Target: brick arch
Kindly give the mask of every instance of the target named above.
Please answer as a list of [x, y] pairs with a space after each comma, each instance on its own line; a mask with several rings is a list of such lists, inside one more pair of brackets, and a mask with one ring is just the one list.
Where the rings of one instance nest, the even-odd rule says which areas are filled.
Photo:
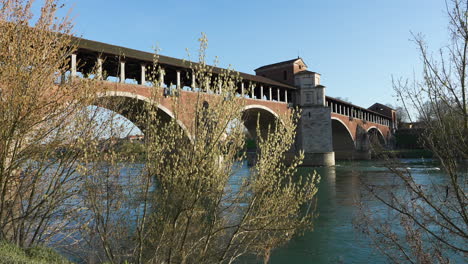
[[386, 138], [381, 130], [376, 126], [371, 126], [367, 128], [366, 132], [368, 133], [373, 129], [375, 129], [380, 135], [380, 136], [385, 144], [387, 143], [386, 140], [387, 142]]
[[360, 119], [356, 118], [351, 118], [347, 116], [335, 113], [331, 113], [331, 118], [334, 119], [339, 120], [344, 123], [352, 135], [356, 143], [356, 147], [359, 148], [361, 137], [362, 136], [367, 133], [368, 130], [375, 127], [384, 138], [386, 142], [391, 133], [390, 128], [387, 126], [380, 124], [368, 121], [364, 121]]
[[[98, 99], [99, 98], [106, 98], [117, 97], [124, 98], [133, 99], [149, 104], [155, 104], [156, 102], [145, 96], [139, 94], [126, 91], [105, 91], [107, 92], [102, 92], [97, 94]], [[175, 119], [175, 115], [174, 114], [170, 109], [159, 103], [158, 102], [157, 107], [160, 110], [172, 119]], [[179, 126], [183, 129], [190, 141], [193, 141], [191, 133], [188, 130], [184, 123], [180, 120], [176, 119], [176, 121]]]
[[[282, 121], [279, 115], [275, 111], [268, 107], [264, 105], [256, 104], [249, 104], [244, 106], [241, 112], [243, 113], [242, 118], [245, 126], [249, 132], [252, 137], [256, 137], [257, 114], [260, 114], [260, 125], [263, 125], [263, 129], [266, 129], [267, 126], [274, 123], [276, 119]], [[251, 111], [255, 115], [249, 115]]]
[[335, 120], [342, 124], [349, 134], [349, 135], [353, 141], [354, 143], [355, 141], [355, 136], [351, 131], [345, 122], [344, 122], [340, 119], [332, 116], [331, 119], [334, 120]]
[[[102, 87], [102, 91], [113, 91], [108, 93], [122, 92], [128, 96], [142, 98], [147, 102], [151, 100], [157, 100], [161, 109], [165, 108], [169, 114], [178, 112], [172, 108], [175, 106], [173, 105], [172, 98], [164, 95], [164, 89], [139, 85], [123, 83], [117, 83], [106, 81], [100, 81], [100, 87]], [[187, 135], [192, 135], [191, 130], [193, 126], [194, 117], [193, 114], [196, 110], [196, 104], [200, 99], [210, 102], [214, 97], [218, 97], [220, 95], [214, 94], [201, 93], [190, 91], [179, 90], [179, 106], [184, 110], [182, 115], [177, 116], [177, 122], [187, 131]], [[253, 109], [261, 109], [279, 118], [281, 114], [289, 112], [288, 104], [284, 102], [271, 101], [248, 98], [244, 98], [244, 107], [243, 111], [247, 111]], [[192, 140], [193, 136], [190, 137]]]
[[258, 104], [248, 104], [250, 105], [246, 105], [241, 111], [243, 112], [246, 111], [250, 109], [256, 109], [256, 108], [264, 110], [270, 113], [276, 117], [277, 118], [279, 118], [279, 115], [274, 111], [270, 108], [266, 106]]
[[342, 160], [348, 160], [352, 158], [356, 150], [356, 140], [347, 124], [338, 118], [332, 117], [331, 120], [331, 127], [332, 147], [335, 154], [335, 159]]

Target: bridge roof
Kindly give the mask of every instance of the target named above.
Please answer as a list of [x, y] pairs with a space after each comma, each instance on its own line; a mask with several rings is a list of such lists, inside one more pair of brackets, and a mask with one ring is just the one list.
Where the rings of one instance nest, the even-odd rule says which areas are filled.
[[[146, 63], [153, 63], [154, 53], [146, 52], [100, 42], [76, 37], [72, 37], [77, 46], [78, 50], [86, 50], [98, 53], [109, 54], [120, 56], [126, 56], [124, 57], [142, 61]], [[240, 77], [244, 80], [251, 81], [267, 85], [284, 88], [292, 90], [296, 90], [298, 88], [265, 77], [239, 72]], [[190, 65], [197, 65], [198, 63], [162, 55], [158, 55], [158, 63], [179, 68], [189, 69], [194, 67]], [[218, 67], [209, 66], [213, 73], [219, 74], [226, 70]]]
[[255, 71], [262, 70], [267, 68], [274, 67], [278, 66], [291, 64], [297, 61], [297, 60], [301, 60], [306, 66], [307, 68], [307, 66], [301, 57], [298, 57], [293, 59], [280, 62], [275, 63], [262, 66], [256, 69], [255, 70]]
[[326, 100], [329, 100], [337, 102], [341, 104], [350, 106], [356, 109], [359, 109], [364, 111], [369, 112], [378, 116], [380, 116], [388, 119], [392, 117], [390, 117], [385, 115], [378, 112], [372, 110], [368, 108], [366, 108], [359, 106], [353, 104], [336, 98], [328, 96], [326, 96]]

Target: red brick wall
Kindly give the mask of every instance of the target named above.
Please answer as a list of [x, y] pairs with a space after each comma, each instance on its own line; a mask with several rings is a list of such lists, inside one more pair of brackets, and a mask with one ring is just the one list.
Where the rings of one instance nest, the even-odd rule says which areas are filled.
[[[350, 131], [354, 141], [357, 137], [358, 127], [360, 127], [366, 131], [373, 127], [377, 128], [381, 132], [385, 139], [389, 138], [391, 132], [389, 127], [379, 124], [371, 122], [365, 122], [362, 120], [355, 118], [351, 120], [348, 116], [332, 113], [332, 118], [338, 119], [344, 123]], [[186, 91], [180, 91], [179, 101], [183, 111], [178, 111], [184, 115], [179, 116], [179, 120], [183, 123], [186, 128], [190, 128], [193, 121], [193, 116], [195, 104], [199, 93]], [[111, 82], [102, 82], [102, 88], [103, 92], [126, 92], [148, 98], [152, 98], [151, 91], [156, 88], [146, 86], [127, 84], [123, 84]], [[245, 106], [254, 105], [259, 105], [267, 108], [279, 115], [283, 114], [289, 111], [286, 103], [282, 102], [269, 101], [245, 98], [244, 100]], [[163, 96], [163, 89], [157, 89], [155, 95], [160, 104], [174, 113], [172, 98]], [[201, 94], [202, 99], [208, 102], [218, 95]]]
[[[129, 84], [124, 84], [104, 81], [102, 84], [102, 91], [111, 93], [114, 92], [124, 92], [129, 93], [147, 98], [156, 98], [159, 104], [171, 111], [173, 113], [175, 112], [173, 101], [170, 97], [163, 97], [163, 89], [145, 86]], [[193, 114], [195, 111], [195, 107], [199, 94], [195, 92], [185, 91], [181, 90], [179, 98], [179, 111], [176, 112], [183, 114], [177, 118], [183, 123], [186, 128], [190, 128], [194, 118]], [[248, 99], [244, 99], [245, 106], [254, 105], [259, 105], [267, 108], [279, 115], [288, 111], [287, 103], [281, 102], [269, 101], [253, 99]], [[207, 101], [208, 103], [215, 98], [220, 98], [216, 95], [212, 94], [201, 94], [201, 100]], [[150, 92], [155, 89], [157, 89], [155, 94], [153, 96]]]

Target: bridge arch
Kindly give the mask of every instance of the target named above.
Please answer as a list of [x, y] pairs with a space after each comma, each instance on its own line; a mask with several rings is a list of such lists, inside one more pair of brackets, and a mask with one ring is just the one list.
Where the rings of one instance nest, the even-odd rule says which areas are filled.
[[278, 114], [270, 108], [263, 105], [255, 104], [247, 105], [242, 109], [242, 117], [244, 125], [248, 131], [249, 135], [252, 139], [258, 136], [256, 131], [257, 121], [257, 117], [261, 119], [259, 121], [260, 125], [260, 129], [263, 136], [266, 135], [269, 126], [272, 128], [274, 128], [277, 119], [281, 121], [281, 120]]
[[366, 131], [369, 137], [370, 143], [378, 143], [383, 146], [386, 144], [386, 139], [384, 135], [381, 130], [377, 127], [376, 126], [372, 126], [366, 129], [368, 130]]
[[242, 110], [242, 112], [244, 112], [250, 109], [261, 109], [266, 111], [267, 112], [268, 112], [277, 118], [279, 118], [278, 114], [270, 108], [263, 105], [257, 104], [249, 104], [251, 105], [246, 105]]
[[332, 138], [333, 150], [335, 154], [336, 159], [351, 159], [356, 148], [356, 143], [355, 138], [348, 127], [343, 121], [336, 117], [332, 117]]
[[[134, 93], [122, 91], [105, 91], [107, 92], [97, 93], [97, 105], [102, 102], [106, 103], [107, 99], [113, 99], [120, 98], [124, 100], [125, 103], [128, 99], [127, 105], [132, 107], [132, 109], [127, 109], [123, 108], [119, 109], [108, 109], [118, 113], [129, 119], [132, 122], [144, 133], [145, 128], [136, 118], [135, 114], [141, 113], [144, 109], [144, 104], [155, 104], [156, 102], [148, 97], [144, 96]], [[168, 108], [163, 105], [158, 103], [156, 108], [161, 112], [159, 116], [164, 119], [168, 121], [171, 119], [175, 119], [174, 113]], [[182, 121], [176, 119], [177, 124], [182, 128], [191, 142], [192, 140], [191, 135], [187, 128]], [[106, 105], [102, 107], [107, 108]]]

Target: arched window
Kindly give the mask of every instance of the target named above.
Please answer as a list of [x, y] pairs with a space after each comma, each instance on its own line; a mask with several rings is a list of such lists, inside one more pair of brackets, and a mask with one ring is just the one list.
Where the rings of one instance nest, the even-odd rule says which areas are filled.
[[286, 80], [287, 80], [287, 71], [285, 71], [287, 70], [283, 71], [283, 79]]

